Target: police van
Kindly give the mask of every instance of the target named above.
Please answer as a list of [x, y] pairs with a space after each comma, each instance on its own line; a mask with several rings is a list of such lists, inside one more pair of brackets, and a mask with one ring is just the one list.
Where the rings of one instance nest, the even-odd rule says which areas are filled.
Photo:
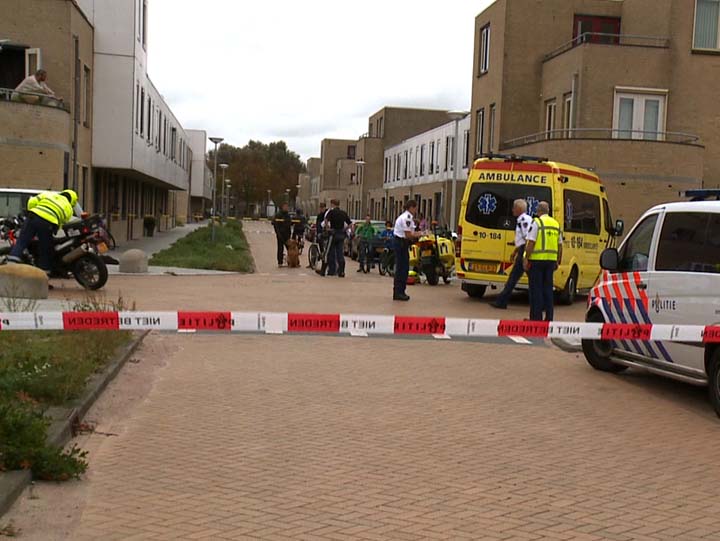
[[[614, 238], [622, 234], [622, 222], [613, 223], [605, 190], [598, 176], [591, 172], [572, 165], [537, 158], [510, 156], [492, 156], [476, 160], [470, 173], [461, 204], [458, 228], [460, 248], [457, 275], [462, 282], [462, 288], [470, 297], [482, 297], [488, 289], [500, 290], [504, 287], [512, 267], [511, 257], [514, 251], [516, 219], [512, 214], [513, 202], [519, 198], [528, 202], [528, 213], [533, 217], [540, 201], [547, 201], [551, 207], [551, 214], [561, 225], [563, 232], [563, 259], [554, 277], [555, 290], [560, 293], [560, 301], [567, 304], [574, 302], [578, 290], [588, 291], [595, 283], [600, 273], [599, 256], [603, 249], [613, 246]], [[518, 289], [527, 289], [527, 278], [524, 274], [518, 285]]]
[[[625, 323], [714, 326], [720, 324], [720, 190], [697, 190], [685, 192], [693, 201], [666, 204], [654, 207], [642, 216], [618, 249], [607, 249], [601, 256], [602, 276], [589, 295], [586, 321], [600, 323]], [[656, 341], [658, 342], [584, 340], [582, 344], [585, 356], [590, 365], [599, 370], [618, 373], [632, 367], [640, 367], [651, 372], [696, 385], [708, 385], [710, 397], [716, 412], [720, 412], [720, 344], [708, 344]], [[708, 201], [707, 197], [715, 197], [716, 201]]]

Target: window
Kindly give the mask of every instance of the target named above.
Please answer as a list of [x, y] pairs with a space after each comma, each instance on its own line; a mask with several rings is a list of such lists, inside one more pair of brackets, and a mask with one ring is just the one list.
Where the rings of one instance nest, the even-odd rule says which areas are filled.
[[147, 49], [147, 31], [148, 27], [147, 20], [147, 15], [148, 11], [147, 0], [143, 0], [142, 7], [142, 20], [141, 31], [142, 35], [141, 38], [142, 44], [144, 49]]
[[356, 146], [354, 145], [348, 145], [347, 150], [347, 159], [355, 160], [356, 156]]
[[720, 49], [720, 33], [718, 32], [720, 19], [720, 0], [696, 0], [695, 24], [694, 35], [694, 47], [700, 49]]
[[369, 137], [373, 137], [373, 131], [374, 127], [372, 122], [369, 122], [368, 131], [368, 135]]
[[495, 104], [490, 105], [489, 114], [490, 114], [489, 123], [488, 149], [491, 154], [495, 147], [494, 140], [495, 142], [496, 120], [496, 108]]
[[407, 179], [408, 177], [408, 152], [406, 149], [404, 152], [404, 162], [403, 175], [403, 179]]
[[664, 140], [666, 91], [659, 90], [646, 93], [635, 93], [616, 91], [615, 98], [613, 128], [613, 138], [624, 139]]
[[135, 132], [139, 134], [139, 129], [140, 121], [139, 123], [140, 113], [140, 106], [141, 100], [139, 83], [136, 83], [135, 111]]
[[42, 68], [42, 64], [41, 51], [39, 48], [31, 48], [25, 50], [25, 71], [26, 77], [35, 73]]
[[602, 200], [603, 205], [604, 221], [604, 227], [606, 232], [612, 235], [615, 230], [615, 226], [613, 222], [609, 206], [607, 199]]
[[379, 122], [378, 133], [378, 137], [383, 138], [384, 136], [384, 119], [385, 118], [381, 117], [378, 122]]
[[575, 233], [591, 234], [596, 235], [600, 233], [601, 216], [600, 212], [600, 201], [599, 197], [592, 194], [564, 189], [565, 210], [564, 219], [565, 217], [564, 226], [565, 231]]
[[490, 57], [490, 25], [486, 25], [481, 29], [480, 34], [479, 66], [479, 75], [483, 75], [489, 71]]
[[470, 134], [469, 130], [465, 130], [463, 137], [463, 168], [467, 168], [469, 164], [469, 138]]
[[450, 169], [453, 170], [455, 169], [456, 155], [456, 149], [454, 137], [449, 137], [448, 151], [450, 154]]
[[556, 101], [554, 100], [546, 102], [545, 126], [546, 138], [555, 138], [554, 128], [555, 130], [556, 106]]
[[429, 157], [429, 174], [433, 174], [435, 170], [435, 142], [431, 140], [430, 144]]
[[476, 226], [492, 229], [501, 229], [511, 231], [515, 229], [517, 220], [511, 212], [515, 199], [524, 199], [532, 202], [537, 201], [552, 201], [551, 189], [547, 187], [513, 184], [487, 183], [473, 183], [467, 202], [466, 220]]
[[564, 137], [570, 138], [572, 134], [573, 122], [573, 97], [571, 93], [565, 95], [563, 99], [563, 119]]
[[91, 75], [91, 69], [84, 65], [83, 76], [83, 83], [82, 87], [83, 97], [83, 123], [85, 127], [90, 127], [90, 114], [92, 102], [91, 97], [92, 92], [91, 87], [92, 82]]
[[611, 44], [615, 45], [620, 43], [621, 18], [586, 15], [575, 15], [574, 19], [573, 38], [576, 44], [581, 43]]
[[647, 271], [651, 245], [656, 223], [659, 215], [655, 214], [644, 219], [634, 230], [619, 251], [619, 264], [618, 271], [622, 272], [633, 271]]
[[153, 109], [152, 100], [150, 96], [148, 96], [147, 105], [147, 136], [148, 144], [151, 144], [152, 138], [152, 125]]
[[437, 174], [440, 170], [440, 157], [441, 141], [439, 138], [436, 142], [437, 156], [435, 167], [435, 171]]
[[141, 89], [140, 112], [140, 135], [142, 138], [144, 134], [145, 112], [145, 93], [144, 89]]
[[666, 213], [659, 241], [655, 269], [661, 271], [720, 273], [718, 262], [720, 258], [720, 214], [712, 213], [689, 212], [685, 213]]
[[423, 176], [425, 173], [425, 161], [426, 149], [426, 145], [422, 145], [420, 148], [420, 176]]
[[414, 176], [417, 177], [420, 170], [420, 146], [416, 146], [415, 151], [415, 163]]
[[476, 156], [482, 156], [484, 147], [485, 123], [485, 111], [483, 107], [477, 111], [476, 116], [476, 147], [475, 152]]

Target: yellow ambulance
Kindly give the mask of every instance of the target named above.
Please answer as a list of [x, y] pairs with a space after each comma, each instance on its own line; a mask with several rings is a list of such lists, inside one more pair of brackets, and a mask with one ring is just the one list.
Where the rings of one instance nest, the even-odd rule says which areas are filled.
[[[622, 235], [623, 222], [613, 223], [605, 190], [598, 176], [591, 172], [575, 166], [536, 158], [508, 156], [477, 159], [469, 175], [461, 205], [458, 228], [460, 258], [457, 267], [457, 275], [462, 283], [462, 289], [471, 297], [482, 297], [489, 288], [499, 293], [504, 287], [512, 266], [511, 259], [514, 249], [516, 219], [512, 214], [513, 202], [519, 198], [528, 202], [528, 213], [533, 217], [540, 201], [547, 201], [551, 207], [551, 214], [561, 225], [563, 233], [563, 258], [554, 278], [555, 289], [560, 295], [560, 301], [568, 304], [573, 302], [579, 290], [588, 291], [593, 287], [600, 273], [599, 257], [603, 249], [614, 246], [615, 238]], [[523, 275], [517, 289], [527, 289], [527, 276]]]

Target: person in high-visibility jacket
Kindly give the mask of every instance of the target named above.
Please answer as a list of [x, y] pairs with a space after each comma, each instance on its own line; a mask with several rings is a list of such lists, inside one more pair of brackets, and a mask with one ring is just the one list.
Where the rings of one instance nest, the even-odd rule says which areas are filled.
[[548, 203], [543, 201], [539, 203], [537, 210], [537, 216], [530, 227], [527, 237], [523, 266], [528, 275], [529, 281], [530, 307], [530, 320], [537, 321], [547, 321], [552, 321], [554, 316], [553, 297], [553, 275], [562, 260], [562, 234], [559, 223], [549, 215], [550, 208]]
[[37, 266], [48, 273], [51, 269], [52, 253], [53, 247], [52, 240], [55, 233], [73, 217], [74, 209], [78, 199], [77, 193], [72, 190], [65, 190], [61, 192], [43, 192], [29, 199], [27, 207], [28, 217], [24, 224], [20, 235], [8, 258], [9, 262], [21, 263], [23, 253], [33, 239], [37, 236], [39, 244], [39, 259]]

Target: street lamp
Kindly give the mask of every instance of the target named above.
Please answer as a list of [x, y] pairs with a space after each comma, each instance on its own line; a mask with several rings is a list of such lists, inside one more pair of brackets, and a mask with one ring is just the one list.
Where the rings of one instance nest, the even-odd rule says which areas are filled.
[[357, 175], [358, 177], [357, 182], [360, 187], [359, 191], [360, 195], [360, 202], [361, 208], [359, 212], [360, 215], [355, 216], [359, 219], [365, 211], [365, 205], [363, 185], [364, 185], [364, 167], [367, 163], [362, 159], [360, 159], [355, 161], [357, 168]]
[[459, 135], [459, 121], [466, 117], [469, 113], [465, 111], [448, 111], [448, 116], [455, 124], [454, 128], [453, 151], [451, 160], [452, 170], [451, 197], [450, 229], [453, 230], [457, 227], [457, 208], [457, 172], [459, 160], [458, 161], [457, 143]]
[[213, 204], [212, 211], [213, 216], [211, 216], [211, 239], [214, 243], [216, 234], [215, 229], [215, 225], [214, 216], [216, 212], [216, 192], [217, 178], [218, 156], [218, 145], [224, 141], [224, 138], [218, 137], [210, 137], [209, 140], [215, 145], [214, 154], [214, 177], [212, 195]]
[[229, 167], [229, 164], [223, 163], [219, 164], [220, 169], [221, 167], [222, 173], [221, 196], [220, 205], [220, 210], [221, 222], [225, 213], [225, 179], [226, 171]]
[[230, 188], [232, 183], [231, 179], [226, 179], [228, 180], [224, 180], [223, 187], [223, 215], [227, 223], [227, 218], [229, 209], [230, 195]]

